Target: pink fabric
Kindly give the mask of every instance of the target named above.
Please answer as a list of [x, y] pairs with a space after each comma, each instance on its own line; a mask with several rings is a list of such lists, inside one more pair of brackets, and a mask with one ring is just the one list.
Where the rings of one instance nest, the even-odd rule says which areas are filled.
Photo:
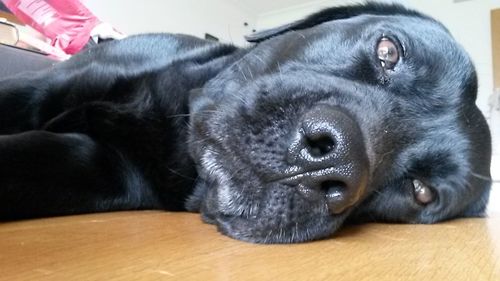
[[68, 54], [74, 54], [81, 50], [86, 44], [90, 38], [90, 34], [93, 28], [98, 25], [101, 21], [96, 17], [82, 4], [77, 0], [2, 0], [7, 7], [22, 21], [35, 29], [50, 39], [53, 46], [61, 49]]

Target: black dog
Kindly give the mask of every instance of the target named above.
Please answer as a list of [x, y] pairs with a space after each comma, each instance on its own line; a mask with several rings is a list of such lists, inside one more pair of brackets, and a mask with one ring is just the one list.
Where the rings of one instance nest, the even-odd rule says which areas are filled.
[[252, 35], [248, 41], [259, 42], [246, 50], [180, 35], [152, 35], [136, 36], [95, 47], [45, 72], [5, 80], [0, 83], [0, 218], [6, 220], [116, 210], [155, 209], [200, 211], [205, 221], [216, 224], [220, 231], [232, 237], [252, 242], [275, 243], [308, 241], [332, 235], [345, 221], [378, 220], [417, 223], [430, 223], [459, 216], [479, 216], [484, 212], [490, 189], [490, 136], [485, 120], [475, 105], [477, 88], [476, 75], [470, 59], [441, 24], [428, 17], [397, 5], [369, 4], [327, 9], [298, 22]]

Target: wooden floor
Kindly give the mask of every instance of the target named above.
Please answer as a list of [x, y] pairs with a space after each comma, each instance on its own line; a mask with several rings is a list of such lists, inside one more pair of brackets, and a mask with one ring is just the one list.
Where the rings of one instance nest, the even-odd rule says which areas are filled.
[[475, 280], [500, 280], [500, 213], [493, 209], [488, 219], [462, 219], [434, 225], [367, 224], [345, 228], [332, 239], [303, 244], [287, 245], [256, 245], [234, 240], [219, 234], [213, 226], [201, 223], [198, 214], [154, 212], [123, 212], [26, 221], [0, 224], [0, 280], [234, 280]]

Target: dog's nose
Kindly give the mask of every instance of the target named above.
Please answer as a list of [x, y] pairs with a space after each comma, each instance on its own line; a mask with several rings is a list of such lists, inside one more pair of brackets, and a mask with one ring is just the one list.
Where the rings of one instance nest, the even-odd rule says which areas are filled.
[[302, 194], [308, 198], [315, 199], [319, 196], [324, 197], [330, 211], [335, 214], [340, 213], [356, 203], [364, 192], [366, 184], [368, 171], [368, 161], [362, 134], [356, 121], [338, 108], [326, 104], [322, 104], [315, 107], [302, 116], [296, 133], [288, 150], [287, 160], [295, 174], [294, 180]]

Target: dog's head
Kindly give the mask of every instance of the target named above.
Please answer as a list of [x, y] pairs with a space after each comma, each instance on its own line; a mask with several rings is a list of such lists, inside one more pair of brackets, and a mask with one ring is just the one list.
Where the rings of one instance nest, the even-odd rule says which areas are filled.
[[459, 216], [478, 216], [484, 212], [491, 182], [489, 172], [491, 147], [489, 132], [484, 119], [475, 104], [477, 90], [476, 75], [469, 57], [441, 24], [428, 17], [396, 5], [368, 4], [328, 9], [297, 22], [251, 36], [250, 41], [259, 42], [239, 60], [206, 85], [191, 101], [190, 150], [198, 166], [199, 178], [195, 191], [187, 203], [188, 209], [201, 211], [205, 221], [216, 224], [220, 231], [234, 238], [255, 242], [271, 243], [298, 242], [322, 238], [332, 234], [347, 220], [379, 220], [418, 223], [428, 223]]

